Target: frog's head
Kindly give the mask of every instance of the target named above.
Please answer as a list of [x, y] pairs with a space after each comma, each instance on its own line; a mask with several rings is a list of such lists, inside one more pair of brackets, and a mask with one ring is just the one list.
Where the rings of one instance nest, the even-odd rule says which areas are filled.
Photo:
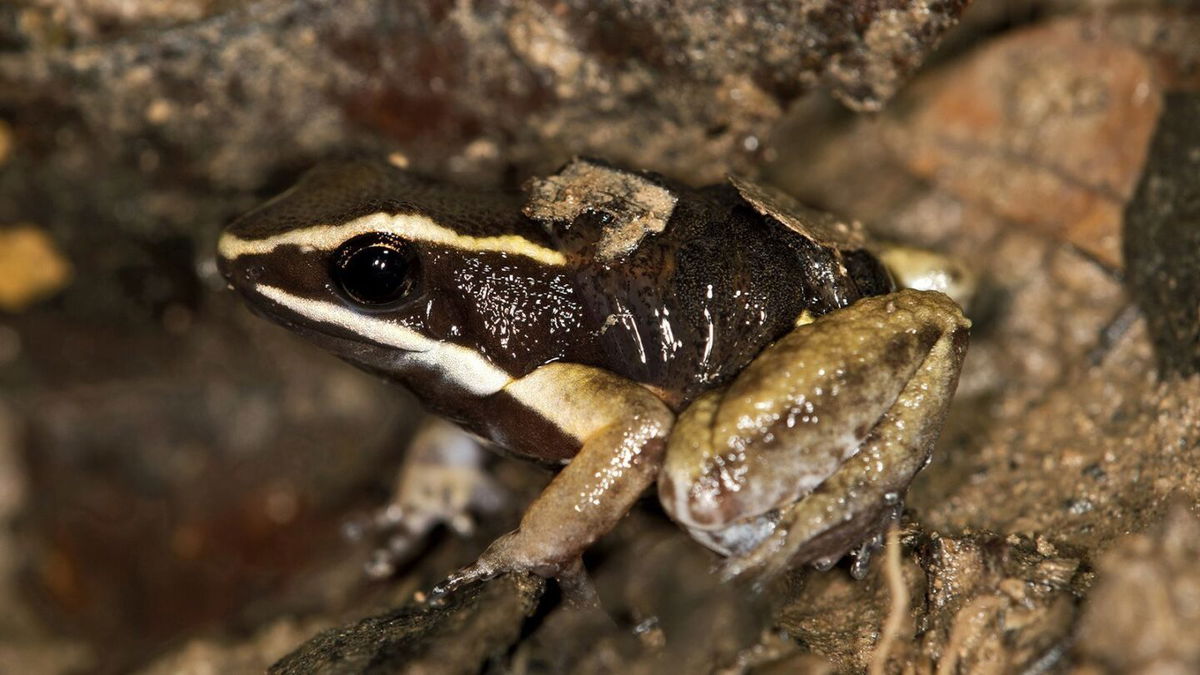
[[493, 394], [511, 380], [512, 354], [503, 352], [514, 331], [529, 331], [535, 323], [506, 318], [524, 301], [519, 296], [547, 282], [547, 271], [562, 266], [562, 255], [538, 242], [519, 215], [518, 197], [453, 189], [386, 165], [356, 162], [320, 166], [285, 193], [232, 223], [222, 235], [218, 247], [218, 264], [222, 274], [255, 311], [299, 333], [341, 357], [371, 371], [395, 377], [419, 388], [448, 386], [477, 395]]

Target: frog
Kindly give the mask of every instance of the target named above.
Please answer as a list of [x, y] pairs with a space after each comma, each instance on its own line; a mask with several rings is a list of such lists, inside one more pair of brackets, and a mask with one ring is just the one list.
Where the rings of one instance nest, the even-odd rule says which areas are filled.
[[964, 276], [933, 271], [926, 256], [910, 280], [883, 260], [908, 260], [868, 237], [863, 226], [808, 207], [775, 187], [738, 177], [704, 187], [579, 156], [551, 175], [532, 178], [518, 190], [486, 189], [440, 180], [385, 161], [350, 159], [317, 165], [290, 189], [227, 225], [217, 241], [217, 268], [252, 310], [368, 372], [407, 387], [431, 410], [511, 455], [554, 467], [557, 472], [512, 531], [494, 540], [473, 563], [449, 575], [434, 591], [440, 594], [505, 573], [532, 573], [570, 583], [580, 575], [582, 554], [622, 519], [645, 494], [655, 492], [664, 512], [697, 542], [718, 554], [725, 577], [767, 578], [807, 564], [825, 569], [848, 554], [863, 553], [894, 518], [911, 481], [930, 460], [961, 371], [971, 325], [943, 281]]

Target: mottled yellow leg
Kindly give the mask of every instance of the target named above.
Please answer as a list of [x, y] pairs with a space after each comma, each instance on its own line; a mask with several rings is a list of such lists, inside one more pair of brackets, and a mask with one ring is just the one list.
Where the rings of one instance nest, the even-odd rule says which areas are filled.
[[867, 537], [877, 534], [898, 511], [907, 488], [917, 473], [928, 463], [957, 383], [959, 371], [966, 345], [965, 325], [958, 330], [944, 334], [934, 345], [920, 367], [853, 457], [810, 494], [782, 510], [774, 532], [752, 551], [728, 561], [724, 571], [729, 577], [752, 573], [768, 578], [791, 565], [810, 562], [831, 564]]
[[678, 417], [658, 484], [663, 507], [699, 541], [729, 557], [727, 572], [776, 571], [788, 565], [838, 557], [877, 532], [884, 513], [893, 511], [909, 482], [927, 460], [957, 381], [969, 325], [957, 306], [942, 293], [905, 290], [885, 296], [868, 298], [803, 325], [764, 350], [728, 387], [703, 395]]

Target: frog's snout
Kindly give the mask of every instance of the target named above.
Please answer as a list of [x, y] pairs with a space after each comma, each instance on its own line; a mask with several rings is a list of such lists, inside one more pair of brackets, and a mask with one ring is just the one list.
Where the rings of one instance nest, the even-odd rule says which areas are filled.
[[236, 238], [227, 231], [222, 233], [218, 241], [216, 255], [217, 268], [222, 277], [231, 285], [236, 285], [236, 278], [238, 274], [238, 256], [233, 250]]
[[223, 255], [218, 251], [216, 258], [216, 265], [219, 273], [231, 288], [235, 288], [236, 267], [233, 260]]
[[243, 254], [239, 249], [242, 240], [226, 231], [221, 237], [218, 243], [216, 258], [217, 270], [226, 281], [230, 288], [244, 295], [249, 295], [262, 281], [268, 270], [260, 256]]

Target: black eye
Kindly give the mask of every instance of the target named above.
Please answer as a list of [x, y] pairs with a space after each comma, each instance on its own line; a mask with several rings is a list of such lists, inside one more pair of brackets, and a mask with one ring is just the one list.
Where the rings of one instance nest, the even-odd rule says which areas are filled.
[[419, 265], [416, 252], [410, 244], [396, 237], [383, 234], [365, 234], [354, 237], [340, 246], [333, 256], [331, 273], [334, 280], [351, 300], [365, 306], [377, 307], [397, 302], [409, 294], [416, 287]]

